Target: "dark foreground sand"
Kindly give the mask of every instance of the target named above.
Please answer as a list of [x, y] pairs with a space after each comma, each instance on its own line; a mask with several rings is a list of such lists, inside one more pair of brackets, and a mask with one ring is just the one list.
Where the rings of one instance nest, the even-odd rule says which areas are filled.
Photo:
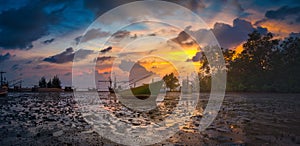
[[[300, 145], [300, 94], [279, 94], [231, 93], [226, 96], [218, 116], [215, 120], [205, 131], [200, 132], [196, 129], [202, 116], [202, 111], [205, 107], [208, 98], [208, 94], [202, 94], [196, 111], [190, 122], [186, 123], [175, 135], [166, 140], [154, 145], [232, 145], [236, 144], [241, 145]], [[71, 93], [10, 93], [8, 97], [1, 97], [0, 104], [0, 145], [97, 145], [119, 145], [100, 137], [83, 119], [81, 115], [77, 110], [78, 106], [74, 100]], [[133, 123], [135, 127], [144, 123]], [[134, 121], [129, 118], [128, 121]]]

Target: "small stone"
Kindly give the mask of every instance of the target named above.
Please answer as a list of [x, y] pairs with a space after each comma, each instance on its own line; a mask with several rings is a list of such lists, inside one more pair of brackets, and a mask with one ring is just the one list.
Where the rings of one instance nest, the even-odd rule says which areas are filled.
[[54, 131], [53, 136], [56, 137], [63, 135], [64, 133], [61, 129], [60, 131], [55, 132]]
[[220, 142], [225, 142], [233, 140], [232, 139], [228, 137], [224, 136], [219, 136], [215, 138], [217, 139], [216, 140]]
[[133, 120], [132, 123], [134, 126], [138, 126], [142, 124], [138, 121], [136, 120]]

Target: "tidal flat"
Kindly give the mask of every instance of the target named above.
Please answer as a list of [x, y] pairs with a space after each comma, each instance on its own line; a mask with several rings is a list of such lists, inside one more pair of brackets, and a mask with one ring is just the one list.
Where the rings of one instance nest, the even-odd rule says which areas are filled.
[[[300, 145], [300, 99], [300, 94], [251, 93], [227, 93], [224, 100], [217, 117], [204, 131], [199, 131], [198, 127], [202, 117], [210, 94], [204, 93], [200, 95], [195, 111], [191, 115], [190, 119], [185, 124], [178, 127], [178, 132], [165, 140], [153, 145], [257, 145]], [[58, 93], [9, 93], [7, 97], [0, 97], [0, 145], [120, 145], [111, 140], [106, 139], [93, 130], [93, 125], [88, 124], [80, 111], [80, 105], [75, 101], [73, 93], [64, 92]], [[132, 125], [132, 127], [147, 126], [163, 120], [171, 114], [176, 104], [178, 104], [178, 95], [169, 95], [162, 100], [157, 100], [157, 109], [149, 112], [145, 112], [141, 113], [132, 111], [128, 108], [123, 107], [114, 96], [104, 92], [99, 95], [100, 103], [99, 108], [103, 108], [121, 121]], [[115, 126], [110, 123], [106, 123], [106, 126]]]

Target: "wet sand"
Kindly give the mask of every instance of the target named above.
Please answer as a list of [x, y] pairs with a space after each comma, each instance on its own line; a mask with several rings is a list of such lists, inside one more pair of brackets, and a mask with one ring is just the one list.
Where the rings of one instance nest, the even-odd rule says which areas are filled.
[[[194, 113], [189, 122], [180, 127], [180, 131], [166, 140], [154, 145], [232, 145], [236, 144], [245, 145], [300, 145], [300, 139], [299, 129], [300, 121], [300, 94], [270, 94], [264, 93], [260, 94], [252, 93], [227, 93], [225, 99], [216, 119], [205, 131], [200, 132], [196, 129], [202, 117], [202, 112], [205, 107], [208, 100], [208, 94], [201, 94], [197, 109]], [[8, 97], [1, 97], [0, 104], [0, 145], [117, 145], [117, 144], [100, 137], [84, 119], [78, 111], [78, 107], [71, 93], [10, 93]], [[139, 126], [162, 120], [173, 110], [173, 106], [177, 103], [175, 98], [171, 98], [165, 103], [159, 105], [159, 110], [162, 111], [159, 115], [154, 111], [138, 117], [132, 116], [132, 112], [124, 108], [119, 107], [123, 106], [106, 97], [109, 94], [103, 94], [101, 98], [105, 107], [118, 117], [134, 126]]]

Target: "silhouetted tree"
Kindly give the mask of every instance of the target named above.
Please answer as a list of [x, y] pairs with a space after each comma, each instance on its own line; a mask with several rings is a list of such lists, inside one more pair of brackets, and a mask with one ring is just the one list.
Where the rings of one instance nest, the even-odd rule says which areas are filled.
[[61, 82], [57, 75], [55, 75], [52, 80], [52, 87], [55, 88], [61, 88]]
[[170, 91], [172, 91], [178, 87], [179, 86], [179, 82], [178, 78], [173, 74], [175, 73], [170, 73], [172, 74], [168, 74], [163, 77], [163, 79], [166, 85], [166, 87], [170, 89]]
[[[300, 92], [300, 67], [300, 39], [297, 37], [289, 37], [282, 40], [278, 39], [274, 39], [271, 33], [265, 34], [267, 35], [262, 35], [256, 31], [253, 31], [249, 36], [248, 40], [243, 45], [244, 50], [236, 57], [235, 52], [227, 49], [223, 49], [223, 53], [228, 73], [227, 76], [227, 90], [232, 91], [259, 91], [282, 92]], [[200, 82], [200, 86], [201, 88], [201, 83], [205, 85], [210, 84], [208, 77], [202, 75]], [[203, 65], [205, 65], [201, 67], [202, 72], [206, 70], [207, 73], [208, 64], [204, 61]], [[204, 58], [202, 61], [206, 59]]]
[[42, 88], [46, 88], [46, 81], [45, 77], [41, 77], [41, 79], [39, 81], [39, 87]]
[[[300, 42], [300, 38], [296, 37], [290, 37], [286, 39], [280, 44], [281, 54], [277, 60], [278, 60], [275, 65], [277, 66], [276, 70], [276, 77], [275, 84], [276, 88], [283, 90], [285, 92], [300, 92]], [[280, 65], [276, 65], [277, 64], [279, 64]]]
[[52, 88], [52, 82], [50, 78], [47, 84], [47, 88]]
[[249, 38], [243, 46], [244, 50], [242, 52], [237, 58], [230, 62], [230, 64], [228, 67], [228, 86], [231, 90], [250, 91], [271, 90], [271, 82], [274, 78], [273, 79], [272, 73], [274, 73], [274, 64], [272, 63], [274, 59], [278, 53], [278, 49], [279, 39], [273, 39], [273, 34], [269, 33], [263, 36], [259, 32], [255, 31], [253, 33], [249, 34]]
[[[232, 60], [233, 56], [233, 55], [235, 52], [231, 50], [226, 50], [217, 46], [207, 46], [201, 49], [200, 64], [201, 64], [199, 74], [198, 73], [200, 86], [200, 91], [210, 91], [211, 87], [211, 79], [213, 74], [216, 80], [217, 79], [221, 73], [225, 73], [227, 65], [228, 67], [229, 65], [229, 60]], [[225, 67], [221, 59], [223, 59], [222, 56], [223, 54], [225, 61]], [[221, 52], [220, 50], [221, 48]]]

